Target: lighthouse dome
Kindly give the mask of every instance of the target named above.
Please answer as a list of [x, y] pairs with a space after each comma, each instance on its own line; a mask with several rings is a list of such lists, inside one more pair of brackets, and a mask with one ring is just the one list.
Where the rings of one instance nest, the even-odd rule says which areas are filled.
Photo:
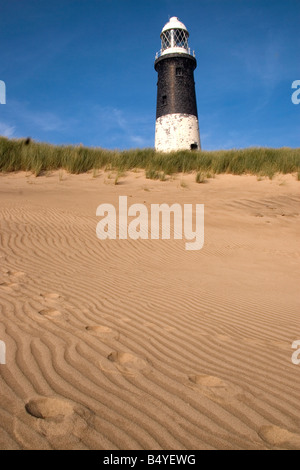
[[190, 35], [189, 34], [186, 27], [178, 18], [174, 16], [175, 17], [171, 17], [167, 23], [165, 25], [162, 30], [161, 34], [168, 30], [175, 29], [179, 29], [183, 30], [187, 32], [187, 35]]
[[188, 40], [189, 34], [186, 27], [176, 16], [170, 18], [168, 22], [164, 26], [162, 30], [160, 35], [161, 41], [161, 51], [155, 56], [157, 57], [168, 54], [177, 53], [181, 53], [190, 54], [190, 50], [188, 44]]

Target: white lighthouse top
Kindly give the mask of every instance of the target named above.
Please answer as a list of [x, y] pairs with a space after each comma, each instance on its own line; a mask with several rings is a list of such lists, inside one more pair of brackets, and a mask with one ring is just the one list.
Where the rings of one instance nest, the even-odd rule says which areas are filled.
[[161, 50], [156, 54], [156, 58], [167, 54], [176, 53], [180, 53], [191, 54], [188, 44], [188, 40], [189, 34], [186, 27], [176, 16], [170, 18], [168, 22], [164, 26], [161, 32]]
[[162, 32], [161, 34], [166, 31], [172, 29], [181, 29], [186, 31], [188, 35], [190, 35], [189, 34], [186, 27], [178, 18], [174, 16], [175, 17], [171, 17], [167, 23], [165, 25], [162, 30]]

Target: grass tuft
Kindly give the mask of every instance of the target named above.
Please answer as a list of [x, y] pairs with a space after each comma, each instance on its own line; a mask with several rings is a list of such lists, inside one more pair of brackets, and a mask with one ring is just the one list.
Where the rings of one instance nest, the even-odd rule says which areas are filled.
[[196, 175], [195, 181], [197, 182], [195, 183], [205, 183], [206, 179], [205, 181], [205, 177], [204, 174], [200, 171], [198, 171]]

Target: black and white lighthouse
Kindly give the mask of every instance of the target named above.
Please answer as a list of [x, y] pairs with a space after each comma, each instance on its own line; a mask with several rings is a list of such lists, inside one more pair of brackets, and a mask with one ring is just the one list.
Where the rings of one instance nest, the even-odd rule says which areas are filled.
[[157, 92], [156, 124], [155, 135], [155, 149], [158, 151], [167, 152], [185, 149], [201, 149], [196, 97], [195, 91], [194, 72], [197, 65], [194, 53], [191, 54], [188, 44], [188, 40], [189, 34], [184, 24], [176, 17], [172, 17], [163, 28], [161, 34], [161, 50], [156, 54], [156, 58], [154, 66], [158, 73]]

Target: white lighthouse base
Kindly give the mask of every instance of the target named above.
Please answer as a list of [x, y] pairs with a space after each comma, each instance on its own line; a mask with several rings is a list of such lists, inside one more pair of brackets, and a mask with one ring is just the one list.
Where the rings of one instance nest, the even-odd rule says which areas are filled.
[[175, 114], [170, 114], [159, 117], [156, 121], [155, 140], [155, 150], [163, 152], [168, 152], [182, 150], [201, 149], [199, 126], [197, 116], [185, 114], [177, 113]]

